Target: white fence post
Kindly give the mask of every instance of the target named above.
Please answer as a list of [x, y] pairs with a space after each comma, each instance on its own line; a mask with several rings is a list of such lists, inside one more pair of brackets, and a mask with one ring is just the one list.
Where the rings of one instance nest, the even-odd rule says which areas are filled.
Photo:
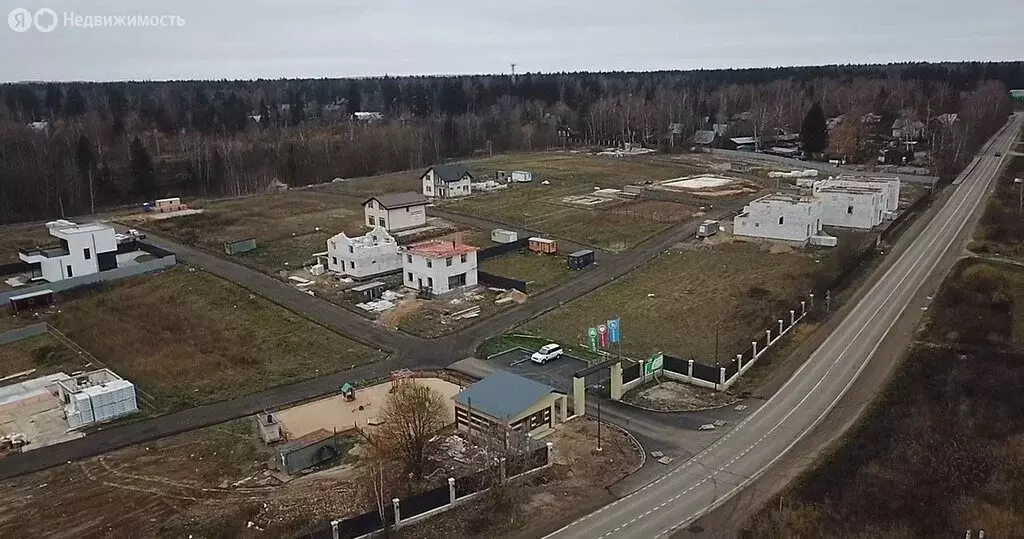
[[724, 390], [724, 386], [726, 378], [726, 373], [725, 375], [726, 370], [725, 367], [720, 367], [720, 390]]
[[688, 380], [691, 384], [692, 383], [693, 377], [693, 364], [694, 362], [691, 358], [688, 362], [687, 371]]
[[335, 539], [340, 539], [339, 531], [338, 528], [339, 520], [332, 520], [331, 522], [332, 538]]
[[392, 499], [394, 514], [394, 518], [395, 522], [394, 525], [396, 529], [399, 526], [401, 521], [400, 514], [400, 502], [399, 498], [394, 498]]
[[784, 332], [784, 322], [783, 318], [778, 320], [779, 327], [779, 331], [777, 339], [781, 337]]
[[795, 316], [795, 312], [794, 310], [790, 310], [791, 326], [795, 325], [795, 320], [796, 322]]
[[801, 318], [806, 315], [806, 302], [802, 301], [801, 302]]
[[742, 354], [737, 354], [737, 374], [742, 368]]
[[753, 351], [752, 360], [757, 358], [758, 354], [757, 349], [757, 341], [752, 341], [752, 349]]
[[449, 492], [450, 501], [449, 504], [454, 504], [456, 500], [456, 495], [455, 478], [448, 478]]

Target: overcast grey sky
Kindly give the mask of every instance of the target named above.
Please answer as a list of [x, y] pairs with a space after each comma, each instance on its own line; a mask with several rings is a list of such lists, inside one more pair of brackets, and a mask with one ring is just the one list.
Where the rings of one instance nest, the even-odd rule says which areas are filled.
[[[30, 14], [47, 7], [57, 14], [56, 27], [45, 33], [32, 26], [22, 33], [0, 25], [0, 81], [35, 80], [209, 79], [367, 76], [415, 74], [504, 73], [514, 61], [518, 71], [641, 70], [887, 62], [914, 60], [1016, 60], [1024, 58], [1024, 0], [519, 0], [508, 2], [481, 0], [181, 0], [158, 2], [141, 0], [0, 0], [5, 16], [17, 8], [27, 8]], [[181, 17], [185, 26], [71, 28], [63, 23], [70, 16], [144, 15]]]

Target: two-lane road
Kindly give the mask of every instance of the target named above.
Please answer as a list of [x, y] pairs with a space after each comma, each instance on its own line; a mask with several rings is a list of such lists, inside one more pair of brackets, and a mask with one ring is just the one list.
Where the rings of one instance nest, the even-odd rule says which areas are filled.
[[931, 279], [941, 279], [950, 267], [940, 264], [948, 250], [965, 232], [966, 225], [981, 209], [987, 191], [1000, 168], [1002, 159], [994, 157], [994, 152], [1006, 152], [1019, 131], [1021, 118], [1015, 115], [986, 148], [977, 166], [969, 170], [948, 200], [918, 237], [871, 288], [836, 329], [772, 398], [718, 441], [653, 483], [555, 532], [547, 537], [591, 539], [662, 537], [702, 516], [744, 488], [768, 469], [824, 418], [854, 382], [923, 283]]

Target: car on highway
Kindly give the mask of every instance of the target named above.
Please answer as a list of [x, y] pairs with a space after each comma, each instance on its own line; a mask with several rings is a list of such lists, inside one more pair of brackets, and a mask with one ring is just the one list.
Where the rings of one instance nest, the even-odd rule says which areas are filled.
[[995, 157], [1002, 157], [1002, 153], [1000, 152], [995, 152]]
[[543, 364], [547, 362], [558, 358], [563, 355], [564, 351], [560, 345], [553, 343], [549, 343], [533, 354], [530, 359], [533, 363]]

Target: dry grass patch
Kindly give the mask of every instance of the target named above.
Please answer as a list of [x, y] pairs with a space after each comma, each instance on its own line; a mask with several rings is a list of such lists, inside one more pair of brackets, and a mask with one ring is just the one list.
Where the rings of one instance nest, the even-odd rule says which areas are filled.
[[812, 256], [829, 257], [829, 251], [798, 251], [776, 254], [765, 252], [757, 245], [733, 242], [706, 249], [669, 253], [602, 288], [527, 324], [525, 328], [529, 333], [541, 335], [567, 345], [586, 343], [588, 327], [619, 315], [622, 321], [622, 354], [635, 358], [645, 358], [658, 351], [685, 358], [694, 357], [706, 363], [714, 359], [717, 326], [719, 358], [724, 362], [747, 347], [751, 341], [764, 335], [764, 330], [800, 301], [808, 293], [819, 265]]
[[277, 385], [325, 374], [382, 359], [384, 355], [346, 338], [247, 291], [238, 286], [201, 271], [178, 268], [160, 274], [124, 280], [59, 304], [45, 315], [49, 321], [115, 371], [154, 397], [161, 412], [179, 409], [253, 393]]

